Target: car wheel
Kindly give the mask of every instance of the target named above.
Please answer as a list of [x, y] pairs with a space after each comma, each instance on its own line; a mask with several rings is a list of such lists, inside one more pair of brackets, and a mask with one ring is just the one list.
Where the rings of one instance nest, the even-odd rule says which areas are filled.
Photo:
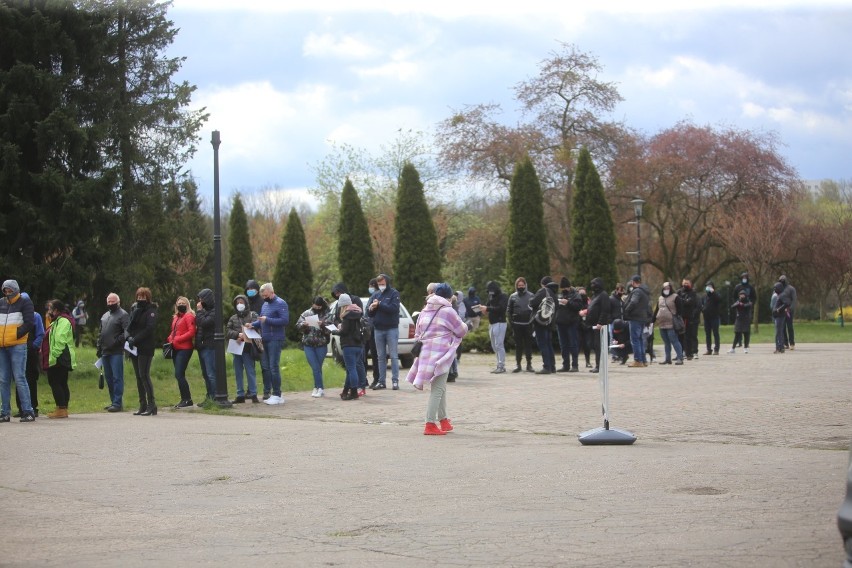
[[409, 355], [401, 355], [399, 356], [400, 362], [403, 368], [409, 368], [413, 365], [414, 357], [415, 356]]
[[332, 341], [331, 343], [332, 357], [335, 362], [341, 367], [345, 367], [345, 364], [342, 352], [340, 350], [340, 346], [339, 342]]

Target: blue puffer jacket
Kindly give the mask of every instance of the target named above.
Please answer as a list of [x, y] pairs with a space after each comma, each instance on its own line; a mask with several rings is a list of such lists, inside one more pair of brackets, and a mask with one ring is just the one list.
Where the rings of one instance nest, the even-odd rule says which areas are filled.
[[263, 341], [279, 340], [286, 341], [285, 329], [289, 322], [289, 312], [287, 302], [275, 294], [270, 300], [265, 300], [260, 312], [260, 316], [267, 318], [262, 322], [259, 320], [252, 323], [253, 328], [260, 328]]

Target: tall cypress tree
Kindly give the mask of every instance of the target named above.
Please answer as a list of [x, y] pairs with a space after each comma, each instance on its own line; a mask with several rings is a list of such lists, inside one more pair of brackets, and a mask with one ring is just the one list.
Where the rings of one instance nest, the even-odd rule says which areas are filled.
[[287, 337], [294, 341], [298, 341], [300, 334], [295, 325], [296, 319], [300, 313], [309, 307], [313, 299], [313, 277], [304, 230], [296, 210], [292, 207], [285, 229], [277, 263], [272, 282], [277, 294], [287, 301], [290, 314], [291, 322], [287, 329]]
[[572, 207], [572, 232], [574, 283], [578, 286], [588, 286], [592, 278], [601, 277], [608, 288], [612, 288], [618, 280], [618, 273], [616, 265], [616, 240], [611, 211], [606, 199], [600, 177], [587, 148], [583, 147], [580, 153], [575, 174], [575, 189]]
[[509, 212], [509, 222], [507, 240], [507, 272], [509, 279], [513, 280], [523, 275], [532, 289], [537, 288], [542, 277], [549, 274], [550, 270], [544, 218], [543, 199], [539, 179], [530, 158], [526, 157], [516, 165], [510, 185]]
[[440, 281], [441, 275], [441, 260], [436, 231], [417, 170], [412, 164], [406, 163], [402, 170], [399, 182], [395, 223], [394, 262], [395, 287], [399, 290], [403, 302], [411, 305], [413, 309], [419, 309], [428, 283]]
[[342, 280], [351, 292], [361, 295], [365, 295], [367, 291], [369, 280], [375, 276], [372, 242], [366, 218], [363, 211], [360, 199], [351, 181], [347, 179], [344, 185], [340, 200], [338, 235], [338, 263]]
[[253, 255], [251, 245], [247, 215], [239, 193], [234, 196], [229, 222], [228, 245], [228, 278], [232, 286], [237, 289], [243, 289], [247, 281], [255, 277]]

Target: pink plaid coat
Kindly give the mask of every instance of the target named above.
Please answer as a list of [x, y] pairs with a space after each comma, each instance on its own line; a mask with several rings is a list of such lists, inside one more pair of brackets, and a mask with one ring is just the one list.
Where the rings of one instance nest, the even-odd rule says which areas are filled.
[[457, 348], [468, 331], [468, 327], [459, 316], [449, 300], [433, 294], [428, 298], [425, 306], [419, 316], [414, 336], [422, 341], [423, 345], [420, 356], [416, 358], [405, 379], [416, 388], [422, 390], [424, 383], [431, 383], [434, 378], [448, 372], [455, 356]]

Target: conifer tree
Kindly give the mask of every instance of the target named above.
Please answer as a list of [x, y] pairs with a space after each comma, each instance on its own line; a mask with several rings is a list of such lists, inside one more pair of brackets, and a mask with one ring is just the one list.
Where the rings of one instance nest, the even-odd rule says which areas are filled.
[[373, 262], [373, 250], [371, 237], [359, 196], [351, 181], [347, 179], [344, 185], [340, 200], [339, 222], [338, 229], [338, 262], [342, 281], [347, 285], [348, 290], [359, 295], [366, 295], [369, 280], [376, 275]]
[[254, 264], [247, 215], [241, 197], [238, 192], [234, 197], [229, 219], [228, 242], [228, 278], [232, 286], [237, 289], [243, 289], [247, 281], [255, 277]]
[[527, 157], [516, 164], [515, 170], [510, 185], [509, 210], [509, 220], [507, 240], [507, 277], [512, 283], [518, 276], [524, 276], [531, 290], [537, 289], [542, 278], [550, 273], [549, 258], [544, 220], [543, 198], [539, 180], [531, 160]]
[[572, 233], [574, 281], [574, 286], [588, 286], [592, 278], [598, 277], [603, 278], [606, 288], [613, 288], [619, 279], [616, 264], [616, 240], [611, 211], [606, 199], [600, 177], [587, 148], [583, 147], [579, 155], [575, 177], [575, 189], [572, 207]]
[[439, 282], [441, 277], [441, 260], [435, 227], [425, 197], [418, 171], [411, 163], [406, 163], [401, 172], [397, 196], [397, 206], [395, 223], [394, 254], [394, 286], [400, 293], [402, 302], [414, 306], [421, 303], [427, 285], [431, 282]]
[[290, 319], [290, 324], [287, 328], [287, 337], [293, 341], [298, 341], [300, 334], [295, 325], [297, 317], [311, 305], [314, 296], [313, 277], [304, 230], [296, 209], [292, 207], [285, 229], [273, 280], [276, 295], [282, 297], [288, 304]]

